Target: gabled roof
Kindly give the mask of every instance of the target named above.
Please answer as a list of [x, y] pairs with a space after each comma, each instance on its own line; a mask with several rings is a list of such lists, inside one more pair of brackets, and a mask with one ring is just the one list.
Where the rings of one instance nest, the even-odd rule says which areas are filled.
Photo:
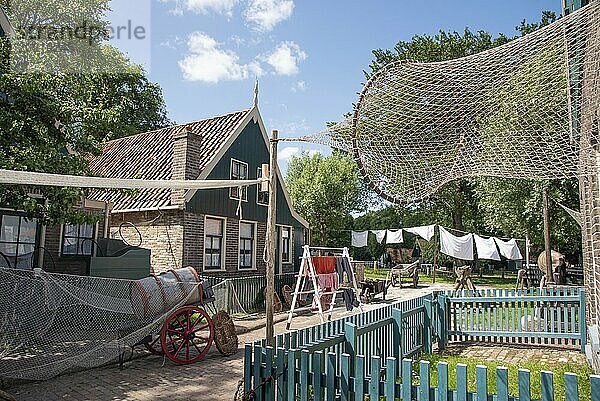
[[[202, 139], [202, 150], [199, 158], [201, 175], [206, 167], [220, 154], [222, 149], [239, 130], [251, 110], [244, 110], [185, 124], [177, 125], [114, 140], [107, 142], [101, 155], [93, 159], [90, 164], [92, 171], [100, 176], [116, 178], [159, 179], [172, 179], [174, 137], [189, 130], [194, 133], [200, 135]], [[183, 208], [183, 205], [171, 205], [171, 191], [167, 189], [140, 190], [133, 194], [124, 192], [108, 191], [94, 191], [89, 198], [104, 201], [110, 201], [114, 203], [113, 212], [178, 208]]]

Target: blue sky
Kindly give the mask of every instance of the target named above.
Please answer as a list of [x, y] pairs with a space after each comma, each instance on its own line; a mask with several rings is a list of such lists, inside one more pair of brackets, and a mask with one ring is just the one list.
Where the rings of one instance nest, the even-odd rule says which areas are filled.
[[[398, 40], [408, 40], [415, 34], [434, 34], [440, 30], [486, 30], [495, 35], [501, 32], [511, 35], [515, 33], [514, 27], [523, 19], [538, 21], [542, 10], [553, 10], [560, 14], [560, 0], [453, 0], [410, 1], [392, 0], [143, 0], [113, 0], [114, 20], [131, 19], [149, 27], [150, 36], [145, 44], [114, 42], [121, 48], [129, 52], [133, 61], [143, 63], [149, 71], [149, 78], [163, 87], [170, 118], [181, 123], [251, 107], [255, 75], [260, 79], [260, 109], [268, 130], [279, 129], [281, 136], [297, 136], [321, 130], [327, 121], [339, 121], [344, 113], [350, 111], [364, 80], [363, 70], [367, 69], [375, 48], [392, 48]], [[302, 149], [316, 149], [316, 146], [286, 143], [279, 146], [280, 162], [285, 167], [288, 158]]]

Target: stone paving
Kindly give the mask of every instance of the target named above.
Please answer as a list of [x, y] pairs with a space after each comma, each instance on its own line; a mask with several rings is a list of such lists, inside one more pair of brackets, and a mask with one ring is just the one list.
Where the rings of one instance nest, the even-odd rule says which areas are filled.
[[[232, 400], [243, 373], [243, 351], [229, 357], [222, 357], [214, 347], [205, 359], [195, 364], [186, 366], [178, 366], [160, 357], [148, 355], [128, 362], [122, 370], [117, 366], [109, 366], [61, 376], [44, 382], [28, 383], [6, 389], [18, 400], [47, 401], [63, 400], [76, 401], [98, 400], [103, 401], [138, 400], [166, 400], [170, 401], [197, 400]], [[513, 353], [506, 346], [490, 347], [476, 345], [455, 349], [465, 355], [483, 359], [497, 360], [505, 355], [517, 361], [532, 357], [528, 346]], [[375, 309], [396, 300], [412, 298], [436, 290], [443, 290], [451, 288], [446, 284], [426, 285], [416, 288], [392, 288], [387, 301], [378, 301], [364, 306], [365, 310]], [[306, 327], [319, 323], [318, 315], [294, 317], [292, 329]], [[265, 328], [261, 327], [239, 336], [241, 344], [265, 337]], [[334, 319], [361, 312], [356, 309], [352, 312], [346, 312], [344, 308], [337, 308], [333, 315]], [[581, 356], [560, 352], [556, 356], [552, 355], [547, 359], [566, 358], [580, 361]], [[285, 332], [285, 320], [274, 325], [276, 333]], [[258, 320], [235, 322], [250, 327], [257, 324]], [[544, 348], [542, 353], [549, 352]]]
[[540, 362], [546, 364], [549, 368], [558, 367], [567, 363], [574, 365], [588, 364], [585, 354], [581, 353], [578, 347], [570, 346], [551, 346], [507, 344], [490, 344], [476, 343], [458, 344], [454, 343], [449, 345], [444, 351], [442, 355], [454, 355], [484, 361], [505, 363], [509, 365], [517, 365], [526, 362]]

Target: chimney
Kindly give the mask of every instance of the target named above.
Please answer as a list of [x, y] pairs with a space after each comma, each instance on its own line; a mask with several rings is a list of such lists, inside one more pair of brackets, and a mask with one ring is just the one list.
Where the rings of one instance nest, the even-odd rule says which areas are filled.
[[[171, 178], [175, 180], [193, 180], [197, 179], [200, 173], [200, 160], [202, 141], [201, 136], [193, 132], [192, 126], [186, 125], [183, 129], [173, 134], [173, 152]], [[184, 204], [185, 190], [171, 190], [171, 204], [175, 206]]]

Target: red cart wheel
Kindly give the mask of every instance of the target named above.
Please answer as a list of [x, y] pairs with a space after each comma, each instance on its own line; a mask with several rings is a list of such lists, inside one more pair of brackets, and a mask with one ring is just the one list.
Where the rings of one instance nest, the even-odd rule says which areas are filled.
[[208, 352], [212, 344], [214, 337], [214, 327], [211, 319], [204, 309], [195, 306], [188, 306], [177, 309], [166, 320], [162, 328], [160, 337], [162, 349], [164, 353], [169, 359], [178, 364], [191, 364], [203, 358]]
[[164, 355], [164, 352], [162, 348], [161, 339], [161, 332], [159, 331], [151, 333], [151, 340], [148, 342], [144, 343], [144, 345], [148, 351], [150, 351], [152, 354], [160, 356]]

